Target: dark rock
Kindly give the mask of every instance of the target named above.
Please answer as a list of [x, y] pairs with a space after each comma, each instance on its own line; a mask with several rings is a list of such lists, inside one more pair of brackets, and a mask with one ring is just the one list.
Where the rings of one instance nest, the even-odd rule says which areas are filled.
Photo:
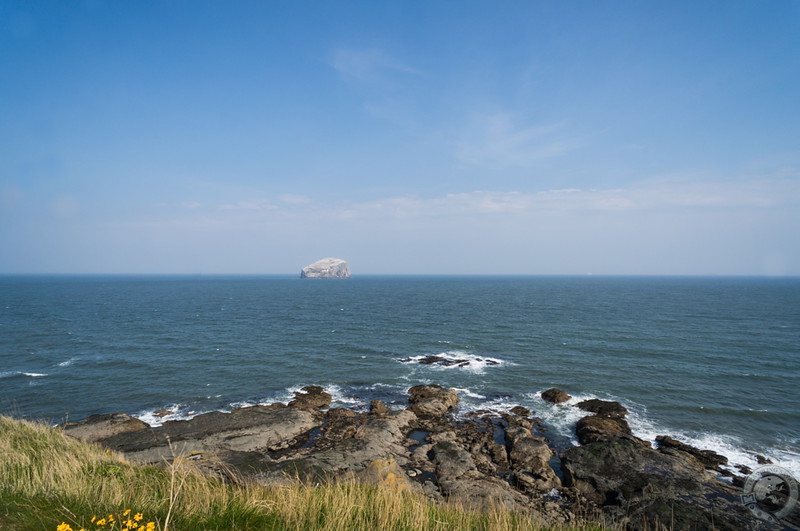
[[589, 399], [578, 403], [576, 406], [581, 409], [595, 414], [602, 417], [613, 418], [622, 418], [628, 414], [628, 410], [623, 406], [617, 402], [611, 401], [606, 401], [598, 399]]
[[409, 395], [410, 409], [419, 416], [440, 416], [444, 415], [458, 404], [459, 399], [456, 391], [452, 389], [447, 389], [437, 385], [418, 385], [409, 389]]
[[371, 400], [369, 408], [371, 414], [382, 416], [388, 414], [391, 410], [387, 407], [383, 401], [379, 400]]
[[[416, 363], [424, 365], [434, 365], [446, 367], [456, 366], [461, 367], [466, 367], [470, 365], [472, 361], [456, 357], [449, 357], [441, 355], [428, 355], [421, 357], [408, 357], [400, 359], [399, 361], [405, 363]], [[475, 363], [481, 362], [488, 366], [492, 366], [501, 364], [497, 361], [492, 359], [474, 358]]]
[[773, 464], [773, 463], [770, 459], [765, 457], [761, 455], [756, 455], [756, 457], [757, 463], [762, 465]]
[[580, 444], [584, 445], [599, 441], [616, 439], [621, 438], [632, 437], [632, 433], [628, 424], [624, 419], [618, 418], [611, 418], [596, 416], [587, 416], [582, 418], [577, 422], [576, 429], [576, 434]]
[[657, 436], [655, 441], [659, 444], [659, 449], [663, 451], [668, 450], [677, 450], [692, 455], [708, 468], [715, 469], [728, 463], [728, 458], [710, 450], [701, 450], [692, 446], [683, 443], [668, 436]]
[[527, 419], [533, 415], [530, 410], [522, 406], [516, 406], [510, 409], [510, 413], [519, 417]]
[[118, 434], [144, 430], [151, 427], [146, 423], [129, 415], [119, 413], [111, 414], [93, 415], [79, 422], [69, 422], [59, 425], [59, 428], [63, 430], [65, 434], [82, 441], [90, 443], [98, 442]]
[[[416, 420], [414, 413], [408, 410], [398, 412], [393, 412], [385, 417], [367, 417], [363, 425], [350, 425], [352, 437], [343, 438], [330, 445], [321, 444], [327, 449], [313, 452], [302, 458], [302, 465], [318, 473], [321, 472], [328, 477], [335, 477], [344, 473], [362, 474], [374, 461], [393, 459], [401, 466], [408, 463], [408, 451], [404, 444], [406, 440], [405, 434], [410, 423]], [[354, 419], [362, 417], [351, 417]]]
[[539, 491], [546, 492], [560, 485], [560, 481], [549, 464], [550, 460], [554, 453], [542, 438], [526, 437], [517, 439], [513, 442], [509, 455], [512, 469], [517, 472], [517, 476], [529, 478], [528, 487]]
[[457, 443], [447, 441], [436, 444], [432, 450], [434, 457], [434, 462], [437, 467], [437, 474], [440, 479], [452, 480], [460, 478], [469, 473], [477, 471], [472, 455]]
[[739, 497], [740, 490], [717, 480], [716, 475], [705, 470], [697, 460], [685, 453], [675, 452], [682, 455], [667, 455], [627, 439], [616, 439], [611, 441], [594, 443], [566, 450], [561, 457], [564, 485], [575, 489], [591, 501], [604, 508], [605, 513], [619, 520], [626, 529], [672, 528], [677, 529], [703, 529], [736, 530], [749, 528], [754, 519], [744, 507]]
[[332, 400], [332, 396], [321, 387], [312, 385], [303, 387], [301, 390], [294, 393], [295, 399], [288, 403], [288, 407], [299, 409], [312, 410], [320, 409], [329, 406]]
[[438, 483], [443, 494], [449, 500], [479, 509], [487, 509], [500, 506], [519, 511], [525, 511], [529, 502], [526, 497], [512, 489], [508, 483], [497, 478], [480, 473], [471, 453], [456, 442], [447, 441], [438, 443], [431, 449]]
[[565, 402], [571, 399], [572, 397], [564, 391], [556, 388], [551, 388], [541, 393], [541, 398], [546, 401], [552, 403], [557, 404]]

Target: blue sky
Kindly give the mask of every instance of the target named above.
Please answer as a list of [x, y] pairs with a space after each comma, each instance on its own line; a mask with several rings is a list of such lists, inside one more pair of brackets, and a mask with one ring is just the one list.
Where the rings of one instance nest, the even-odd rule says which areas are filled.
[[799, 275], [800, 266], [800, 3], [795, 0], [714, 2], [580, 1], [424, 2], [0, 1], [0, 273], [296, 273], [304, 265], [329, 255], [349, 260], [354, 274], [659, 274]]

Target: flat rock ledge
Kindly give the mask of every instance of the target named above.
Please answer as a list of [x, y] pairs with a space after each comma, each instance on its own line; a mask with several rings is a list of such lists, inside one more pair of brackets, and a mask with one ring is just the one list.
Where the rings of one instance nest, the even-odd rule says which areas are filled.
[[741, 503], [743, 479], [721, 468], [725, 458], [709, 451], [697, 449], [666, 436], [658, 439], [658, 448], [633, 436], [624, 418], [627, 410], [619, 404], [600, 401], [579, 405], [595, 413], [580, 420], [575, 430], [581, 446], [556, 448], [543, 423], [524, 407], [517, 406], [507, 411], [480, 411], [457, 417], [458, 392], [435, 385], [412, 386], [407, 409], [393, 409], [378, 401], [371, 402], [368, 413], [330, 407], [332, 397], [319, 386], [306, 386], [289, 402], [202, 414], [185, 421], [168, 421], [155, 428], [125, 414], [96, 415], [60, 426], [66, 435], [122, 453], [130, 461], [154, 464], [169, 462], [177, 455], [189, 456], [203, 472], [226, 481], [252, 480], [268, 486], [294, 481], [334, 481], [342, 476], [416, 492], [435, 502], [452, 501], [475, 507], [502, 506], [521, 513], [544, 525], [569, 525], [600, 521], [626, 529], [699, 529], [734, 530], [754, 528], [777, 531], [783, 527], [756, 519]]

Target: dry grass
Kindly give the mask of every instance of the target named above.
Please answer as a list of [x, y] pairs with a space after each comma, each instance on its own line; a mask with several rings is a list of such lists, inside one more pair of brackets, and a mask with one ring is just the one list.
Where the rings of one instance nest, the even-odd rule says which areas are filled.
[[59, 431], [42, 425], [0, 416], [0, 528], [16, 530], [30, 529], [55, 530], [59, 523], [65, 522], [74, 528], [95, 529], [90, 522], [93, 515], [119, 514], [126, 509], [143, 513], [162, 530], [229, 529], [252, 529], [403, 530], [509, 529], [532, 530], [547, 529], [520, 515], [498, 509], [480, 512], [449, 505], [435, 505], [410, 492], [365, 485], [352, 481], [320, 486], [304, 485], [298, 482], [280, 486], [268, 487], [244, 483], [233, 485], [204, 476], [188, 461], [180, 457], [166, 467], [146, 466], [127, 463], [120, 456], [68, 438]]

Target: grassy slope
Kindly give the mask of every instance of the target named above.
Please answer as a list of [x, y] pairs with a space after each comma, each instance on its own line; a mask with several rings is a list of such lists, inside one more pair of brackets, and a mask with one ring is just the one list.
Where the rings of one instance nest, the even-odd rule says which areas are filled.
[[54, 530], [63, 521], [75, 528], [97, 529], [90, 522], [93, 515], [119, 514], [126, 509], [145, 514], [145, 521], [155, 521], [158, 529], [186, 530], [205, 529], [229, 530], [294, 529], [543, 529], [524, 517], [502, 511], [476, 513], [450, 506], [436, 506], [408, 492], [353, 483], [313, 487], [296, 484], [269, 488], [256, 485], [230, 485], [202, 476], [189, 462], [179, 459], [170, 467], [143, 466], [124, 462], [119, 456], [68, 438], [58, 430], [41, 425], [0, 416], [0, 529], [23, 530]]

